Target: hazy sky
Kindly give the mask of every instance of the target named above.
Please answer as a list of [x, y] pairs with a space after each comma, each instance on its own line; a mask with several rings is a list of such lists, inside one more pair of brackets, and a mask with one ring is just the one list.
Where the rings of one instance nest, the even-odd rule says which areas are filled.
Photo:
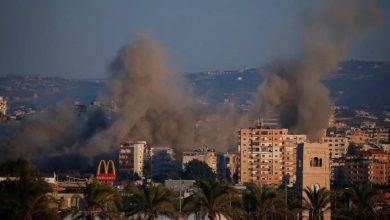
[[[182, 72], [191, 72], [215, 69], [238, 69], [244, 67], [256, 67], [277, 59], [290, 57], [297, 53], [298, 26], [301, 13], [309, 5], [314, 6], [319, 0], [201, 0], [130, 0], [126, 1], [114, 0], [24, 0], [0, 0], [0, 76], [11, 74], [38, 74], [48, 76], [79, 77], [84, 78], [106, 77], [106, 68], [120, 47], [132, 41], [138, 33], [148, 33], [161, 43], [167, 54], [169, 63], [172, 68]], [[390, 0], [378, 0], [378, 4], [383, 11], [384, 21], [363, 40], [356, 41], [352, 47], [348, 58], [374, 60], [390, 60]]]

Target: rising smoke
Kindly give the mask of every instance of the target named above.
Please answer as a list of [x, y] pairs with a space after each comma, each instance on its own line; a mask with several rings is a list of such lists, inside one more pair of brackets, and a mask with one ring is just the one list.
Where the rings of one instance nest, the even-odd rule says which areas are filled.
[[329, 90], [320, 82], [326, 75], [336, 70], [338, 64], [345, 56], [347, 52], [347, 47], [350, 40], [360, 36], [368, 31], [380, 20], [381, 16], [379, 10], [375, 7], [374, 2], [365, 0], [355, 1], [331, 1], [331, 4], [323, 5], [319, 8], [311, 10], [307, 10], [302, 19], [301, 42], [301, 54], [299, 59], [283, 63], [279, 63], [271, 68], [270, 73], [262, 85], [258, 88], [257, 100], [261, 101], [260, 106], [260, 110], [263, 115], [272, 112], [277, 112], [282, 126], [292, 129], [294, 131], [307, 134], [310, 139], [315, 140], [319, 138], [321, 131], [327, 127], [329, 117], [333, 111], [333, 103], [329, 95]]
[[[231, 146], [229, 139], [237, 127], [232, 124], [242, 120], [235, 117], [234, 111], [229, 107], [209, 109], [207, 105], [203, 104], [193, 95], [191, 87], [187, 84], [182, 75], [170, 70], [166, 67], [164, 54], [158, 43], [146, 35], [140, 35], [134, 42], [120, 51], [110, 67], [110, 86], [113, 100], [117, 103], [119, 111], [117, 120], [106, 130], [94, 136], [85, 150], [86, 155], [95, 155], [116, 146], [124, 140], [146, 140], [153, 145], [173, 146], [180, 151], [191, 148], [200, 144], [206, 144], [222, 150]], [[233, 116], [228, 120], [221, 118], [228, 115]]]
[[166, 66], [164, 54], [158, 43], [146, 35], [140, 35], [133, 43], [121, 49], [109, 68], [110, 78], [109, 82], [110, 94], [105, 95], [107, 99], [115, 102], [118, 110], [111, 120], [107, 120], [103, 112], [97, 109], [78, 116], [70, 108], [71, 104], [66, 102], [61, 103], [54, 107], [38, 114], [35, 118], [28, 119], [20, 124], [8, 125], [0, 133], [1, 160], [16, 158], [20, 156], [34, 160], [38, 164], [45, 167], [49, 166], [70, 169], [81, 161], [86, 161], [86, 157], [91, 159], [115, 152], [121, 142], [129, 140], [145, 140], [153, 146], [173, 146], [178, 152], [201, 145], [207, 145], [222, 151], [236, 146], [236, 130], [245, 120], [236, 112], [232, 106], [211, 107], [201, 102], [193, 95], [191, 86], [187, 85], [183, 75], [170, 70]]
[[[145, 35], [140, 35], [133, 43], [122, 48], [110, 66], [109, 71], [110, 77], [109, 84], [111, 93], [106, 96], [117, 104], [118, 110], [110, 122], [100, 110], [90, 112], [80, 117], [76, 116], [69, 107], [69, 103], [60, 103], [55, 107], [37, 115], [36, 117], [14, 125], [2, 126], [0, 132], [0, 160], [12, 159], [22, 156], [29, 159], [34, 159], [44, 166], [51, 166], [50, 162], [59, 164], [63, 170], [70, 166], [83, 163], [88, 158], [98, 157], [117, 150], [120, 142], [128, 140], [146, 140], [154, 146], [171, 146], [180, 151], [204, 144], [214, 147], [218, 150], [224, 151], [236, 146], [236, 129], [252, 125], [252, 118], [245, 114], [237, 113], [232, 106], [211, 107], [199, 101], [193, 94], [191, 87], [187, 84], [182, 75], [170, 70], [166, 66], [164, 54], [157, 42]], [[329, 91], [321, 84], [320, 80], [335, 69], [338, 63], [345, 55], [348, 41], [352, 38], [368, 31], [380, 18], [380, 14], [371, 1], [335, 1], [320, 10], [312, 10], [305, 14], [302, 29], [302, 49], [300, 59], [275, 65], [265, 81], [258, 89], [257, 100], [261, 102], [258, 109], [250, 111], [256, 113], [254, 118], [269, 112], [277, 112], [283, 126], [308, 134], [311, 139], [317, 138], [321, 129], [326, 128], [333, 104], [329, 96]]]

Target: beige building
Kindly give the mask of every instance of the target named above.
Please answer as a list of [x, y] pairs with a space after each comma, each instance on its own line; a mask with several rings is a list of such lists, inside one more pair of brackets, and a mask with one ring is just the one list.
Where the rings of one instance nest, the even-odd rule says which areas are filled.
[[197, 160], [205, 162], [212, 170], [215, 174], [217, 171], [217, 157], [214, 149], [211, 149], [205, 146], [202, 147], [193, 151], [191, 151], [183, 152], [182, 166], [183, 170], [187, 164], [188, 163], [193, 160]]
[[2, 115], [5, 116], [7, 115], [8, 104], [7, 103], [7, 97], [3, 96], [0, 96], [0, 118]]
[[239, 151], [240, 157], [239, 170], [240, 184], [249, 183], [254, 183], [260, 185], [278, 186], [282, 183], [283, 177], [283, 155], [282, 150], [283, 140], [283, 136], [287, 135], [288, 131], [287, 129], [271, 129], [258, 127], [260, 128], [247, 128], [239, 130]]
[[[305, 193], [304, 195], [303, 189], [309, 187], [312, 189], [318, 189], [324, 187], [330, 190], [330, 172], [329, 155], [329, 151], [328, 147], [326, 143], [308, 143], [307, 142], [298, 145], [297, 150], [297, 179], [296, 184], [297, 188], [297, 192], [300, 197], [305, 198]], [[324, 220], [330, 220], [330, 211], [326, 211], [324, 214]], [[309, 216], [307, 213], [304, 213], [304, 218]]]
[[306, 141], [306, 135], [301, 135], [290, 134], [282, 136], [283, 141], [281, 150], [282, 150], [282, 165], [283, 174], [286, 178], [288, 186], [292, 186], [296, 181], [296, 159], [297, 145]]
[[146, 160], [150, 154], [150, 148], [146, 141], [128, 141], [126, 142], [125, 142], [120, 145], [119, 154], [119, 171], [122, 172], [132, 173], [132, 172], [136, 173], [140, 176], [143, 176], [144, 172], [143, 171], [145, 159]]
[[389, 138], [389, 128], [387, 128], [379, 126], [376, 126], [372, 128], [353, 128], [350, 137], [350, 141], [359, 144], [370, 143], [379, 143], [382, 141], [387, 141]]
[[349, 142], [348, 138], [344, 137], [324, 137], [322, 142], [327, 144], [328, 146], [329, 151], [329, 155], [331, 159], [337, 159], [345, 156], [347, 153]]
[[330, 162], [331, 174], [331, 183], [333, 187], [339, 186], [343, 184], [344, 182], [344, 159], [342, 159], [346, 156], [349, 144], [349, 142], [348, 138], [344, 137], [323, 137], [322, 142], [328, 145]]

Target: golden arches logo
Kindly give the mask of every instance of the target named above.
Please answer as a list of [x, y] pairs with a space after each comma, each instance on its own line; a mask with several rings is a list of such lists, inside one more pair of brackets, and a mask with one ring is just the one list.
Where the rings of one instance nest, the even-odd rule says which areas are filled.
[[99, 175], [101, 171], [101, 166], [103, 163], [104, 169], [104, 174], [109, 174], [109, 169], [111, 164], [111, 169], [112, 173], [110, 174], [116, 175], [116, 171], [114, 162], [111, 160], [107, 161], [107, 164], [105, 160], [100, 160], [99, 164], [98, 165], [97, 171], [97, 175]]

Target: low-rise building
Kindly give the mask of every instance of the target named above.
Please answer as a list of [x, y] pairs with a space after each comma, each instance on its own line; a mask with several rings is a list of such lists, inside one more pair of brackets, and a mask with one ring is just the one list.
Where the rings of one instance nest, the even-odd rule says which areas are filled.
[[187, 164], [191, 161], [193, 160], [197, 160], [205, 162], [212, 170], [212, 171], [216, 173], [217, 171], [217, 157], [214, 149], [209, 148], [205, 146], [204, 146], [193, 151], [189, 151], [183, 152], [182, 166], [183, 170]]

